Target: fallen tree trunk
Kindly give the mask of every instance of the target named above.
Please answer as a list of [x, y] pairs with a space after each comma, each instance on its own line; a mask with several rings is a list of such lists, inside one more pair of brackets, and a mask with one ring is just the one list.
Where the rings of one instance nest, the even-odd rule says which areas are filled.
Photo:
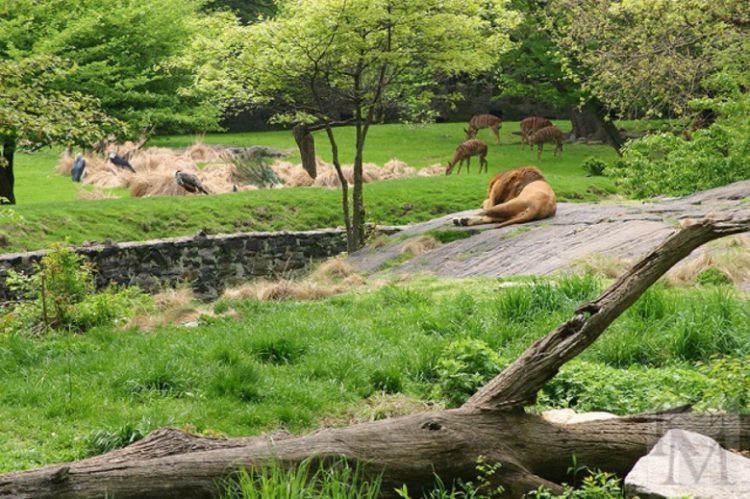
[[219, 496], [223, 479], [239, 468], [248, 468], [276, 458], [282, 463], [297, 463], [312, 456], [322, 459], [343, 456], [365, 464], [371, 474], [383, 473], [383, 495], [394, 497], [393, 490], [405, 482], [412, 493], [433, 485], [434, 474], [444, 477], [474, 477], [477, 456], [484, 456], [487, 461], [503, 465], [494, 477], [504, 485], [513, 498], [544, 484], [556, 490], [558, 482], [571, 479], [567, 471], [574, 453], [578, 463], [594, 467], [606, 464], [606, 469], [624, 475], [669, 428], [682, 428], [707, 435], [728, 446], [746, 449], [750, 446], [750, 416], [660, 415], [616, 419], [570, 425], [553, 425], [539, 417], [518, 412], [456, 409], [358, 425], [342, 429], [329, 429], [306, 436], [276, 440], [270, 437], [218, 440], [189, 436], [177, 430], [160, 430], [126, 449], [80, 462], [7, 475], [0, 479], [0, 497], [27, 498], [206, 498]]
[[392, 490], [405, 482], [413, 492], [432, 485], [435, 473], [445, 480], [474, 477], [477, 456], [502, 465], [493, 478], [505, 486], [510, 496], [517, 497], [541, 484], [558, 490], [575, 453], [578, 463], [624, 475], [668, 429], [680, 428], [708, 435], [728, 447], [750, 450], [750, 417], [683, 414], [648, 415], [569, 425], [556, 425], [524, 412], [522, 407], [534, 401], [537, 391], [556, 374], [559, 368], [586, 348], [662, 274], [697, 247], [713, 239], [750, 230], [750, 220], [703, 221], [678, 232], [618, 280], [596, 300], [579, 308], [571, 319], [531, 346], [524, 354], [475, 395], [461, 408], [321, 431], [302, 437], [266, 437], [220, 440], [189, 436], [175, 430], [161, 430], [128, 448], [83, 461], [0, 476], [0, 497], [29, 498], [90, 498], [108, 496], [123, 498], [191, 498], [218, 497], [222, 481], [240, 468], [249, 468], [277, 458], [282, 464], [294, 464], [308, 458], [324, 459], [342, 456], [365, 465], [368, 474], [382, 474], [384, 495], [395, 495]]

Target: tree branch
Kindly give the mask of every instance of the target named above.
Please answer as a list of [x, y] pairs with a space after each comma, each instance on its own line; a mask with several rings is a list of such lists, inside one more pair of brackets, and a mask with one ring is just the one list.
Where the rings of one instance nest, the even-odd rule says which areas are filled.
[[503, 409], [521, 408], [534, 403], [538, 391], [557, 374], [561, 366], [578, 355], [597, 339], [611, 323], [631, 305], [655, 282], [674, 265], [698, 247], [712, 240], [750, 230], [750, 219], [733, 220], [710, 220], [706, 219], [677, 232], [621, 277], [597, 299], [580, 307], [569, 320], [536, 342], [494, 379], [475, 394], [465, 403], [464, 408]]

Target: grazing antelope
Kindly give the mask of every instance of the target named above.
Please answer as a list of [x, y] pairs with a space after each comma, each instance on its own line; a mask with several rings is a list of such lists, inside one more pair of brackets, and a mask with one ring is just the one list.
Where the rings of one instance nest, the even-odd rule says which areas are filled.
[[480, 164], [479, 173], [481, 173], [483, 166], [486, 173], [488, 166], [486, 158], [487, 152], [487, 145], [482, 141], [475, 139], [470, 139], [458, 145], [450, 161], [446, 170], [446, 175], [450, 175], [457, 162], [458, 164], [457, 174], [460, 173], [461, 167], [466, 160], [466, 170], [469, 174], [470, 162], [471, 156], [478, 155]]
[[528, 139], [529, 135], [534, 133], [540, 129], [545, 127], [552, 126], [552, 122], [547, 118], [535, 116], [524, 118], [520, 123], [521, 133], [521, 144], [528, 143]]
[[469, 123], [469, 128], [464, 130], [466, 133], [466, 138], [471, 139], [475, 138], [479, 129], [490, 128], [496, 137], [498, 145], [500, 143], [499, 130], [502, 125], [502, 119], [491, 114], [480, 114], [472, 117]]
[[563, 138], [563, 133], [557, 126], [548, 126], [538, 130], [527, 138], [530, 145], [537, 144], [538, 146], [538, 160], [541, 160], [541, 156], [544, 143], [556, 143], [555, 156], [562, 153], [563, 145], [562, 146]]

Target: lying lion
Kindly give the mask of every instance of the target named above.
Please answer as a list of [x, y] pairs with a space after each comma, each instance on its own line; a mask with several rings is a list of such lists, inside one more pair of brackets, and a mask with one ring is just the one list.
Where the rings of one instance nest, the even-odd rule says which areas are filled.
[[508, 171], [494, 176], [488, 186], [487, 198], [482, 205], [482, 211], [474, 216], [453, 219], [453, 224], [464, 226], [499, 223], [498, 227], [506, 226], [554, 216], [556, 212], [556, 198], [554, 192], [540, 171], [535, 167], [529, 166]]

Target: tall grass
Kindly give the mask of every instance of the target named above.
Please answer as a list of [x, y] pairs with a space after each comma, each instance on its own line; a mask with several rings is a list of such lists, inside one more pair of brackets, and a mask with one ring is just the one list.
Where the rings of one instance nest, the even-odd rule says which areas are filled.
[[[582, 302], [595, 296], [604, 284], [594, 278], [573, 276], [544, 280], [531, 280], [513, 288], [497, 279], [453, 280], [423, 279], [360, 290], [314, 301], [261, 301], [254, 299], [224, 299], [217, 307], [237, 310], [236, 317], [199, 318], [197, 328], [167, 324], [146, 332], [98, 326], [80, 335], [55, 332], [39, 339], [22, 334], [0, 335], [0, 472], [77, 458], [129, 441], [136, 433], [171, 424], [214, 435], [250, 435], [281, 428], [297, 433], [317, 428], [322, 420], [348, 422], [351, 414], [383, 394], [446, 404], [449, 398], [434, 387], [455, 384], [476, 387], [476, 374], [488, 379], [541, 336], [568, 318]], [[747, 298], [725, 286], [688, 289], [658, 287], [617, 320], [601, 338], [551, 384], [544, 407], [567, 405], [583, 409], [595, 408], [627, 413], [690, 402], [717, 409], [747, 410], [744, 364], [750, 356], [750, 324]], [[459, 341], [472, 348], [448, 348]]]
[[344, 459], [328, 464], [307, 460], [297, 465], [285, 468], [279, 461], [273, 460], [267, 465], [249, 470], [243, 469], [236, 473], [225, 487], [224, 499], [374, 499], [380, 497], [381, 482], [379, 476], [367, 477], [361, 464], [349, 465]]

